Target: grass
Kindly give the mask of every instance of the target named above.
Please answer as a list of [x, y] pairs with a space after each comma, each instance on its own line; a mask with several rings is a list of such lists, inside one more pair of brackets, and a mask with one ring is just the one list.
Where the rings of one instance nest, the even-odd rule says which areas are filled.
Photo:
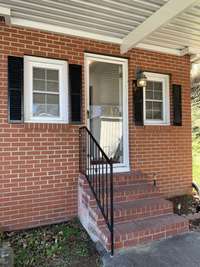
[[193, 154], [193, 180], [199, 184], [200, 186], [200, 154]]
[[80, 266], [85, 267], [96, 267], [100, 266], [100, 258], [96, 251], [92, 242], [77, 220], [71, 222], [60, 224], [37, 228], [29, 230], [8, 233], [4, 233], [1, 237], [1, 241], [9, 242], [14, 251], [15, 259], [15, 267], [69, 267], [76, 267]]
[[[174, 212], [177, 214], [188, 214], [196, 212], [196, 202], [193, 196], [194, 195], [182, 195], [180, 196], [176, 196], [168, 199], [173, 202]], [[181, 204], [181, 208], [180, 212], [178, 209], [178, 205]]]
[[193, 169], [193, 180], [197, 182], [200, 186], [200, 107], [193, 107], [192, 110], [192, 143]]

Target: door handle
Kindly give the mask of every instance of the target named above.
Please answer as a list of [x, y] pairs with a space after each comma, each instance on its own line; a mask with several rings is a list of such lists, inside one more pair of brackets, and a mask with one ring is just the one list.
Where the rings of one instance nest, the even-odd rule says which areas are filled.
[[90, 117], [90, 112], [91, 111], [87, 110], [87, 119], [91, 118]]

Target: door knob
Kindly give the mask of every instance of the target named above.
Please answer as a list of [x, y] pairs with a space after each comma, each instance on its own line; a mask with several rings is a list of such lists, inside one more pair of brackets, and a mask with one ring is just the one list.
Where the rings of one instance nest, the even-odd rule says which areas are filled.
[[87, 110], [87, 119], [91, 118], [90, 117], [90, 112], [91, 111]]

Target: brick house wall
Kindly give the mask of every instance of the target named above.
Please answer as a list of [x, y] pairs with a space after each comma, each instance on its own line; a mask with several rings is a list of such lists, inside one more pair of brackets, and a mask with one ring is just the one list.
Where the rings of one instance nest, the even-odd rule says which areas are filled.
[[[3, 20], [0, 24], [0, 145], [0, 225], [8, 230], [30, 227], [67, 220], [77, 215], [77, 188], [79, 157], [78, 125], [44, 124], [8, 124], [7, 91], [7, 55], [17, 56], [32, 55], [67, 60], [72, 64], [84, 64], [84, 51], [120, 56], [120, 50], [118, 45], [98, 42], [90, 40], [56, 34], [46, 33], [41, 31], [5, 26]], [[192, 178], [191, 135], [190, 88], [190, 60], [189, 56], [180, 57], [137, 49], [132, 49], [125, 56], [129, 58], [129, 138], [131, 170], [141, 170], [147, 173], [156, 173], [161, 190], [166, 196], [187, 193], [190, 189]], [[135, 66], [140, 66], [143, 70], [171, 74], [171, 83], [181, 84], [183, 89], [182, 99], [183, 105], [183, 126], [179, 127], [171, 126], [135, 126], [133, 118], [133, 104], [132, 81], [135, 77]]]

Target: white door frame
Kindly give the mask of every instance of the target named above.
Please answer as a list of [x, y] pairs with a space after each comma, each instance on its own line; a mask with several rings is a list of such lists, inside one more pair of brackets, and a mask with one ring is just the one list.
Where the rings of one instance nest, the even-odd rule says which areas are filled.
[[[121, 58], [101, 55], [89, 53], [85, 53], [84, 57], [85, 77], [85, 84], [86, 92], [85, 97], [86, 97], [85, 101], [86, 105], [86, 113], [89, 109], [89, 61], [93, 60], [101, 62], [105, 62], [110, 63], [122, 65], [123, 74], [122, 79], [123, 77], [123, 132], [122, 130], [123, 136], [123, 163], [121, 163], [113, 164], [113, 168], [114, 172], [128, 172], [130, 171], [129, 160], [129, 152], [128, 125], [128, 59]], [[89, 123], [89, 119], [87, 119], [87, 123], [88, 128], [90, 127]], [[87, 118], [87, 114], [86, 114], [86, 118]]]

